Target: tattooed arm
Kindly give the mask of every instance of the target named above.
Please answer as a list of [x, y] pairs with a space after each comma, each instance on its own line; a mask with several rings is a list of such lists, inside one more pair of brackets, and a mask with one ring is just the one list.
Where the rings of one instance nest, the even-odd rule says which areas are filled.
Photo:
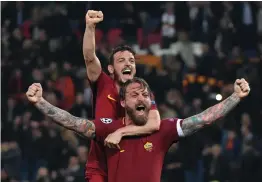
[[181, 127], [183, 132], [185, 136], [189, 135], [195, 132], [201, 128], [203, 128], [206, 124], [210, 124], [223, 117], [235, 107], [240, 101], [240, 99], [238, 95], [234, 93], [235, 94], [233, 94], [223, 101], [213, 106], [198, 114], [185, 119], [184, 120]]
[[86, 137], [92, 139], [95, 137], [95, 126], [93, 122], [83, 118], [76, 117], [67, 112], [52, 105], [43, 98], [41, 98], [37, 103], [36, 101], [35, 106], [44, 114], [48, 116], [53, 119], [56, 123], [66, 128], [74, 131], [81, 135]]
[[248, 82], [244, 79], [243, 78], [241, 79], [237, 79], [234, 84], [234, 93], [229, 97], [223, 101], [218, 104], [207, 109], [201, 113], [185, 119], [184, 120], [181, 127], [184, 135], [186, 136], [191, 134], [203, 127], [207, 124], [210, 124], [224, 116], [229, 112], [239, 103], [241, 99], [249, 95], [250, 89]]

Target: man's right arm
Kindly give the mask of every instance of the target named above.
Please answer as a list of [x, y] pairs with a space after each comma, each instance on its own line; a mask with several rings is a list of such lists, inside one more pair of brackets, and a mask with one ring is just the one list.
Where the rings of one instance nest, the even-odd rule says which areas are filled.
[[43, 98], [42, 98], [37, 102], [36, 101], [35, 106], [44, 114], [51, 118], [58, 124], [66, 128], [74, 131], [81, 135], [90, 139], [93, 139], [95, 136], [95, 125], [92, 121], [82, 118], [76, 117], [67, 112], [52, 105]]
[[89, 10], [86, 15], [86, 27], [83, 40], [83, 55], [85, 60], [85, 64], [86, 66], [88, 79], [92, 82], [95, 82], [98, 78], [102, 71], [101, 64], [95, 53], [96, 48], [95, 47], [95, 29], [96, 23], [97, 23], [103, 20], [103, 14], [101, 11], [97, 11]]

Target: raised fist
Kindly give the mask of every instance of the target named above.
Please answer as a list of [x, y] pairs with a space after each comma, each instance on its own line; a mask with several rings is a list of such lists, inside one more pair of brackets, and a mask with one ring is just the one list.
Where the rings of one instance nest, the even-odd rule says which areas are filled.
[[102, 11], [88, 10], [88, 12], [86, 14], [86, 24], [90, 25], [94, 25], [102, 21], [103, 21], [103, 15]]
[[245, 79], [241, 78], [243, 79], [237, 79], [234, 84], [234, 91], [238, 96], [240, 98], [246, 97], [249, 93], [250, 92], [250, 88], [248, 83]]
[[29, 87], [27, 93], [26, 91], [26, 95], [29, 101], [33, 103], [36, 103], [40, 101], [42, 97], [42, 88], [40, 83], [35, 83], [33, 84]]

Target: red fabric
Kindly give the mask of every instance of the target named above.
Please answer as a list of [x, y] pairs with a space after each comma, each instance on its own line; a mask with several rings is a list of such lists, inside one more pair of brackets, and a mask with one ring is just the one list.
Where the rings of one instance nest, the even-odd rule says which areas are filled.
[[[119, 100], [119, 95], [113, 79], [106, 74], [107, 73], [102, 72], [98, 79], [95, 83], [91, 83], [91, 87], [93, 92], [93, 102], [94, 100], [93, 106], [95, 110], [95, 118], [97, 118], [100, 123], [102, 123], [99, 118], [108, 118], [115, 119], [124, 116], [124, 110], [121, 106]], [[92, 182], [98, 182], [107, 176], [107, 168], [106, 164], [107, 164], [105, 156], [105, 147], [99, 142], [91, 141], [91, 146], [86, 167], [85, 176], [87, 180], [92, 180]], [[100, 178], [94, 177], [92, 176], [100, 176]]]
[[143, 33], [142, 28], [138, 28], [137, 31], [137, 41], [140, 47], [142, 46], [143, 42]]
[[101, 41], [103, 37], [103, 31], [99, 29], [96, 29], [95, 34], [96, 45], [97, 43], [98, 45]]
[[226, 147], [227, 150], [229, 150], [233, 149], [233, 143], [234, 143], [233, 139], [228, 139]]
[[157, 110], [157, 108], [156, 104], [152, 104], [151, 106], [151, 110]]
[[149, 45], [157, 43], [160, 43], [161, 44], [162, 37], [160, 33], [150, 33], [147, 38], [148, 38], [148, 43]]
[[72, 77], [66, 76], [65, 77], [59, 78], [57, 82], [56, 81], [56, 86], [57, 90], [59, 90], [63, 95], [63, 99], [60, 104], [60, 108], [61, 107], [66, 110], [70, 110], [73, 105], [75, 101], [75, 90], [73, 82], [71, 78]]
[[30, 28], [30, 27], [32, 23], [30, 20], [26, 20], [23, 24], [21, 28], [22, 28], [22, 32], [24, 37], [28, 39], [29, 38], [31, 37]]
[[122, 30], [120, 29], [114, 28], [116, 29], [110, 29], [107, 35], [107, 39], [109, 43], [112, 47], [115, 47], [118, 43], [122, 33]]
[[[148, 136], [132, 138], [123, 138], [120, 144], [121, 150], [115, 149], [105, 148], [108, 168], [108, 182], [159, 182], [161, 177], [161, 173], [165, 155], [172, 143], [177, 142], [179, 138], [178, 136], [177, 123], [179, 120], [175, 118], [167, 119], [161, 121], [161, 125], [160, 130]], [[109, 123], [104, 123], [100, 121], [96, 121], [96, 136], [99, 141], [103, 142], [107, 135], [124, 126], [121, 120], [113, 120]]]

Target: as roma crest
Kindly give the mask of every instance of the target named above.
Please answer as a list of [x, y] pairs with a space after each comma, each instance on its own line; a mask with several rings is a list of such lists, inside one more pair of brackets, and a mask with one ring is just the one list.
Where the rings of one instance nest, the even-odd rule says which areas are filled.
[[150, 142], [146, 142], [146, 144], [144, 144], [144, 149], [149, 152], [151, 152], [153, 149], [153, 144]]

